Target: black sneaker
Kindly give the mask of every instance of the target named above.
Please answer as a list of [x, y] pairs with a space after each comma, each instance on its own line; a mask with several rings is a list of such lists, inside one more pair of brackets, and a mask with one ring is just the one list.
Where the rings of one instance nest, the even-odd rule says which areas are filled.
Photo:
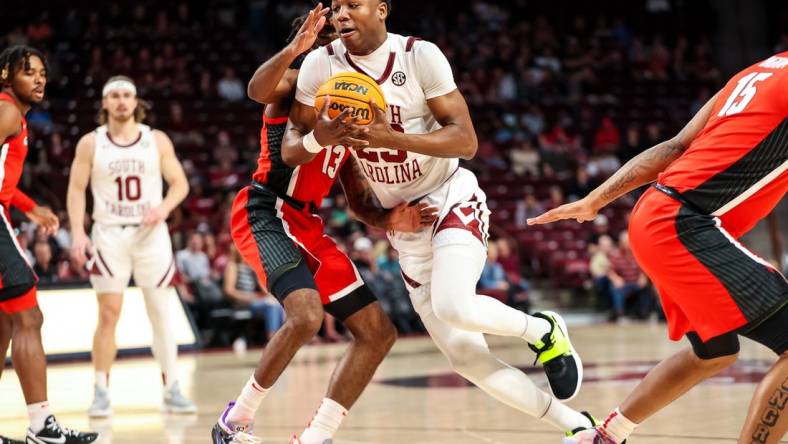
[[99, 435], [96, 433], [83, 433], [60, 426], [54, 416], [50, 415], [46, 420], [44, 429], [35, 434], [28, 428], [26, 440], [26, 444], [78, 444], [95, 442]]
[[571, 343], [566, 325], [562, 317], [555, 312], [543, 311], [532, 316], [547, 320], [551, 326], [551, 331], [543, 336], [541, 340], [528, 346], [536, 353], [536, 361], [542, 363], [551, 391], [556, 398], [563, 401], [571, 399], [579, 392], [583, 377], [583, 367], [579, 356], [576, 352]]
[[24, 442], [5, 437], [4, 436], [0, 436], [0, 444], [25, 444]]

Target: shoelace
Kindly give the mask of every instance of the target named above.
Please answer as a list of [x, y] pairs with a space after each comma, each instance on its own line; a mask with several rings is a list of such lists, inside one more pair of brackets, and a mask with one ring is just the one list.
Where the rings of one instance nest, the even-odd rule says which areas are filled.
[[56, 433], [59, 433], [68, 437], [79, 437], [80, 433], [74, 430], [64, 427], [60, 426], [56, 421], [52, 421], [45, 427]]
[[231, 444], [261, 444], [263, 439], [244, 432], [236, 432], [233, 437]]

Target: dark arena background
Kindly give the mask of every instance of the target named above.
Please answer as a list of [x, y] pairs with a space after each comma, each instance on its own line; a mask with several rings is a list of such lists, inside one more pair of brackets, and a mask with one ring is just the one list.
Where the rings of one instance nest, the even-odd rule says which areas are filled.
[[[206, 443], [221, 411], [244, 385], [271, 336], [286, 320], [278, 301], [263, 287], [251, 301], [237, 296], [225, 278], [243, 262], [230, 235], [232, 202], [239, 190], [249, 184], [259, 156], [263, 106], [247, 97], [247, 84], [256, 69], [284, 46], [293, 20], [314, 5], [304, 0], [194, 1], [8, 1], [0, 7], [0, 50], [23, 43], [44, 52], [48, 66], [45, 100], [28, 112], [29, 148], [19, 188], [60, 216], [60, 230], [51, 237], [15, 209], [10, 216], [19, 244], [39, 275], [39, 300], [44, 317], [43, 340], [48, 359], [49, 398], [59, 419], [71, 427], [100, 431], [99, 443]], [[639, 153], [675, 135], [735, 73], [788, 47], [788, 2], [781, 0], [687, 0], [575, 1], [393, 0], [387, 31], [434, 42], [449, 59], [457, 86], [467, 101], [479, 141], [475, 158], [460, 163], [475, 174], [491, 209], [488, 258], [476, 291], [528, 313], [549, 309], [562, 313], [585, 365], [584, 388], [568, 405], [604, 419], [657, 363], [687, 344], [670, 342], [658, 293], [635, 262], [626, 235], [630, 212], [646, 186], [603, 208], [596, 220], [580, 224], [573, 220], [529, 227], [525, 220], [583, 197]], [[189, 181], [189, 195], [167, 218], [177, 267], [170, 296], [174, 329], [181, 352], [178, 371], [182, 391], [199, 409], [197, 414], [179, 415], [160, 413], [159, 366], [150, 355], [151, 333], [138, 288], [129, 287], [117, 332], [119, 357], [112, 371], [113, 416], [91, 420], [86, 413], [93, 397], [94, 370], [89, 358], [97, 316], [95, 295], [88, 282], [90, 271], [71, 258], [71, 233], [66, 208], [69, 173], [79, 137], [96, 129], [104, 83], [115, 74], [132, 77], [147, 115], [145, 123], [168, 134]], [[546, 423], [497, 402], [457, 374], [430, 339], [410, 302], [397, 258], [384, 233], [356, 220], [337, 184], [318, 211], [330, 236], [346, 251], [392, 321], [400, 337], [334, 438], [334, 443], [559, 443], [564, 435]], [[773, 352], [743, 338], [739, 360], [639, 426], [632, 443], [736, 443], [753, 392], [774, 361]], [[285, 443], [307, 424], [353, 334], [328, 315], [316, 337], [299, 352], [257, 412], [255, 432], [265, 443]], [[788, 267], [788, 205], [784, 198], [741, 242], [785, 274]], [[28, 424], [22, 392], [9, 357], [0, 385], [0, 435], [21, 438]], [[545, 375], [521, 339], [487, 336], [493, 352], [548, 390]], [[206, 273], [191, 275], [189, 260], [207, 259]], [[612, 269], [631, 277], [623, 289], [609, 279]]]

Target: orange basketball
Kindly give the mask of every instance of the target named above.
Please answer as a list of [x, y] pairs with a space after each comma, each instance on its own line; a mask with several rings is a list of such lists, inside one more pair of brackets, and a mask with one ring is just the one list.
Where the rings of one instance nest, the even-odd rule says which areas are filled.
[[383, 93], [378, 84], [367, 75], [355, 72], [341, 72], [328, 79], [319, 89], [316, 96], [315, 107], [318, 114], [322, 108], [327, 96], [331, 98], [328, 111], [329, 117], [333, 119], [345, 109], [350, 107], [350, 116], [358, 118], [358, 124], [367, 125], [373, 120], [374, 114], [369, 104], [370, 100], [385, 111], [386, 105]]

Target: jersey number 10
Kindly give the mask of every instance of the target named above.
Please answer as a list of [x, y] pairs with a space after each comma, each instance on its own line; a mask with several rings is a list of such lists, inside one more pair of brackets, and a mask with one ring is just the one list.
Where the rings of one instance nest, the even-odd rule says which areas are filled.
[[117, 187], [119, 201], [136, 201], [140, 199], [141, 195], [141, 182], [139, 176], [131, 175], [124, 178], [119, 176], [115, 180]]
[[753, 72], [743, 77], [739, 80], [737, 85], [718, 114], [719, 117], [730, 116], [742, 112], [752, 100], [757, 92], [755, 84], [768, 78], [774, 73], [765, 73]]

